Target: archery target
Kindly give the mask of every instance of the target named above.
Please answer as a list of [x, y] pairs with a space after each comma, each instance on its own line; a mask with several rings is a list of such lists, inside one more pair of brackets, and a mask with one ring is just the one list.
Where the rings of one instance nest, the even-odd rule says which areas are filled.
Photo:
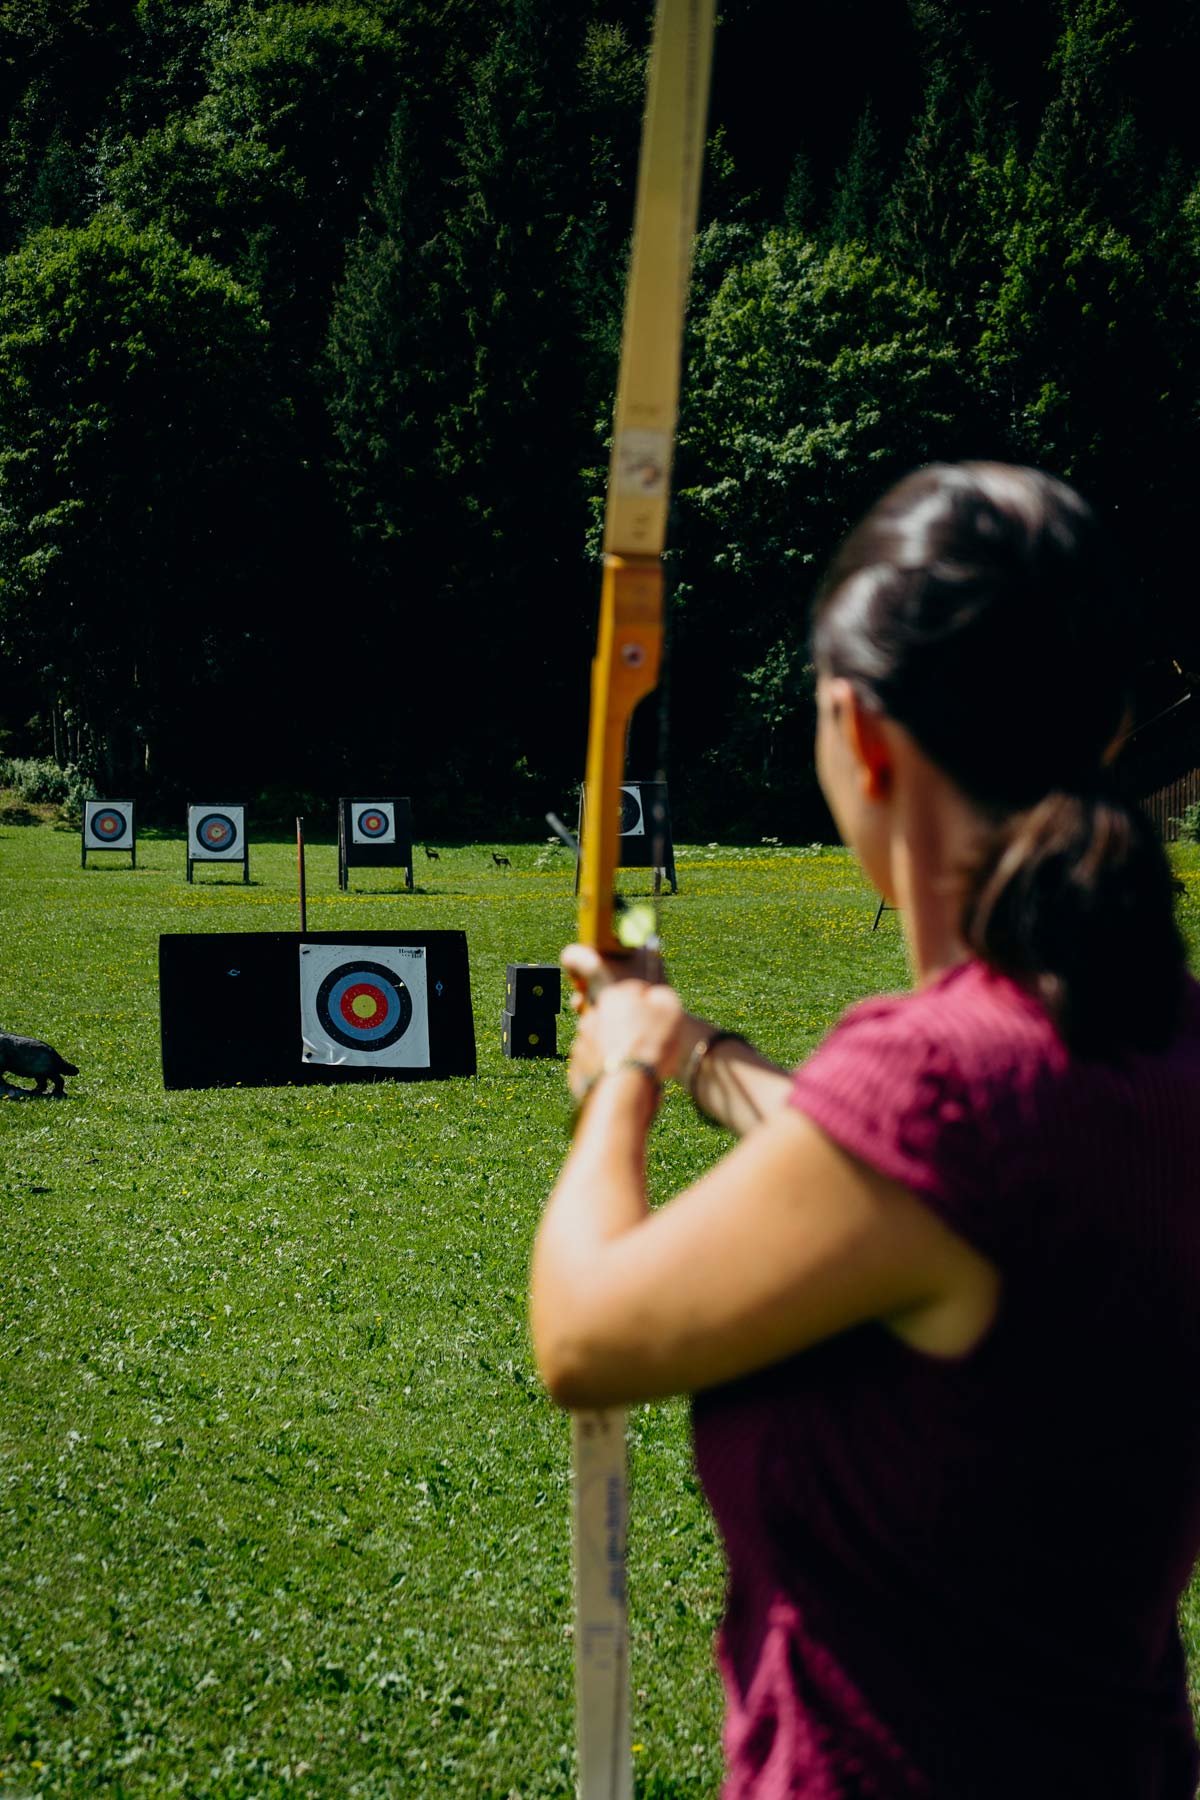
[[243, 860], [245, 853], [244, 828], [244, 807], [238, 806], [188, 805], [188, 855], [193, 860]]
[[97, 800], [85, 802], [84, 845], [86, 849], [131, 849], [133, 842], [133, 801], [101, 801]]
[[305, 1062], [416, 1069], [430, 1066], [428, 999], [425, 946], [394, 946], [362, 948], [347, 944], [302, 944], [299, 951], [302, 1058]]
[[351, 816], [351, 841], [356, 844], [391, 844], [396, 842], [395, 816], [394, 801], [356, 802], [352, 803]]
[[619, 832], [622, 837], [644, 836], [646, 831], [641, 793], [637, 786], [623, 786], [620, 791], [620, 819]]

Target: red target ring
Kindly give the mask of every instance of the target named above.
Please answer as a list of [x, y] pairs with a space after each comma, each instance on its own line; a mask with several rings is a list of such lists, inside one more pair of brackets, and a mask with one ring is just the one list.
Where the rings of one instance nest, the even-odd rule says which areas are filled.
[[388, 1017], [389, 1009], [388, 999], [378, 985], [361, 981], [341, 989], [337, 1010], [349, 1028], [364, 1033], [376, 1030]]

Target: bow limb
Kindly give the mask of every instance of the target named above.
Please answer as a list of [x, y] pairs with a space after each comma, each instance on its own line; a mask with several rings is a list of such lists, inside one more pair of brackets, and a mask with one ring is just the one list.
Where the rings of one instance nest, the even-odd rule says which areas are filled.
[[[615, 878], [619, 851], [619, 800], [628, 730], [634, 708], [658, 683], [663, 637], [662, 569], [685, 311], [698, 202], [716, 0], [658, 0], [651, 52], [607, 497], [600, 623], [592, 680], [579, 903], [579, 939], [606, 955], [620, 952], [614, 925]], [[609, 1409], [575, 1414], [573, 1421], [576, 1696], [580, 1800], [630, 1800], [632, 1792], [625, 1546], [628, 1508], [623, 1411]]]

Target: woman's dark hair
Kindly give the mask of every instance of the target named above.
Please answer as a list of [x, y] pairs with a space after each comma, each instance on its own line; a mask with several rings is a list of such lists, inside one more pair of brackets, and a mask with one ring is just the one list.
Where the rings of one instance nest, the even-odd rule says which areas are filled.
[[1132, 622], [1111, 551], [1087, 502], [1066, 484], [1033, 469], [990, 463], [930, 466], [905, 478], [880, 500], [845, 541], [823, 581], [815, 603], [813, 650], [818, 671], [848, 678], [863, 698], [906, 729], [928, 756], [994, 821], [989, 840], [969, 878], [961, 931], [974, 954], [1040, 994], [1072, 1049], [1091, 1056], [1165, 1043], [1178, 1017], [1185, 955], [1174, 917], [1172, 876], [1161, 844], [1147, 816], [1123, 797], [1107, 761], [1126, 717]]

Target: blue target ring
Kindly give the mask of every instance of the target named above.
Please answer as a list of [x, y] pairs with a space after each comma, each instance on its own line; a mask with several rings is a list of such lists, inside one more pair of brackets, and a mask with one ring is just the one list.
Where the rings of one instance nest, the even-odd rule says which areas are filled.
[[392, 828], [392, 822], [388, 815], [378, 807], [367, 807], [357, 814], [356, 827], [362, 838], [369, 840], [376, 840], [386, 837]]
[[323, 980], [316, 995], [316, 1014], [322, 1028], [332, 1040], [345, 1048], [383, 1050], [395, 1043], [407, 1031], [413, 1016], [412, 998], [406, 984], [390, 969], [375, 962], [348, 962], [331, 971]]
[[197, 823], [195, 830], [196, 841], [206, 849], [213, 852], [229, 850], [236, 844], [238, 833], [236, 824], [230, 816], [217, 812], [204, 815]]
[[93, 836], [110, 845], [118, 843], [126, 834], [128, 827], [127, 817], [118, 809], [107, 807], [92, 814], [90, 828]]

